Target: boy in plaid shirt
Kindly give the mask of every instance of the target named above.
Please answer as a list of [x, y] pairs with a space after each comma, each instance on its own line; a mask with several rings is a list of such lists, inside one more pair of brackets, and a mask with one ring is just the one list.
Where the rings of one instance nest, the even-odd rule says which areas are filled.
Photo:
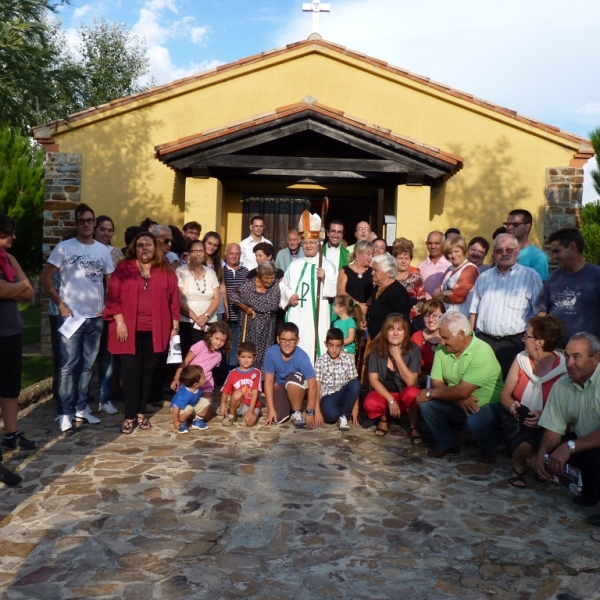
[[320, 400], [320, 408], [324, 421], [330, 423], [337, 423], [340, 430], [349, 430], [348, 420], [354, 424], [358, 424], [358, 399], [361, 389], [355, 364], [354, 357], [342, 351], [344, 343], [344, 333], [339, 329], [334, 327], [328, 330], [325, 342], [327, 353], [316, 360], [315, 371], [317, 383], [317, 396]]

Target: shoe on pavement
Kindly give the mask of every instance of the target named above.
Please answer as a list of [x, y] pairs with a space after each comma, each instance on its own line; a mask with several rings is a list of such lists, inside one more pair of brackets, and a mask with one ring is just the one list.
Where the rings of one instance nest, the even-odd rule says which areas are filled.
[[347, 418], [343, 415], [339, 417], [338, 424], [338, 428], [341, 430], [349, 430], [350, 428]]
[[90, 413], [86, 411], [77, 411], [72, 419], [79, 422], [86, 422], [90, 424], [97, 424], [101, 422], [101, 420]]
[[5, 485], [10, 486], [15, 486], [20, 484], [22, 480], [22, 477], [6, 469], [0, 464], [0, 479]]
[[572, 498], [572, 502], [578, 506], [587, 507], [593, 507], [597, 505], [600, 500], [599, 496], [593, 495], [584, 495], [582, 496], [576, 496]]
[[496, 454], [495, 453], [486, 455], [481, 454], [479, 458], [479, 462], [485, 464], [493, 464], [496, 462], [497, 458]]
[[291, 416], [292, 423], [293, 423], [296, 428], [305, 428], [307, 424], [301, 412], [299, 411], [294, 411]]
[[227, 414], [223, 417], [222, 424], [223, 426], [228, 427], [233, 425], [237, 418], [237, 416], [233, 414]]
[[17, 432], [9, 436], [5, 435], [2, 444], [4, 448], [15, 450], [17, 447], [24, 450], [32, 450], [36, 447], [36, 442], [31, 440], [27, 439], [22, 432]]
[[194, 429], [205, 430], [209, 428], [204, 419], [200, 418], [196, 418], [192, 421], [191, 428]]
[[113, 415], [118, 413], [118, 409], [114, 406], [112, 402], [109, 399], [109, 401], [102, 403], [99, 404], [99, 411], [109, 415]]
[[64, 432], [72, 430], [72, 425], [71, 416], [69, 415], [59, 415], [56, 420], [59, 421], [59, 431]]
[[179, 429], [176, 431], [181, 434], [187, 434], [189, 433], [189, 429], [187, 423], [185, 422], [183, 423], [181, 423]]
[[458, 454], [460, 451], [460, 445], [456, 445], [446, 449], [438, 449], [432, 448], [428, 450], [427, 455], [433, 458], [442, 458], [449, 454]]

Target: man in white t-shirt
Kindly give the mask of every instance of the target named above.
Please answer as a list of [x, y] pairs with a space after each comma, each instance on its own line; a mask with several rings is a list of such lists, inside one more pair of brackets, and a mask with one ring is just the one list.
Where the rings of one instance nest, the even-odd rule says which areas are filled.
[[264, 229], [264, 220], [262, 216], [257, 215], [252, 218], [250, 224], [251, 235], [240, 242], [241, 254], [241, 264], [250, 271], [258, 266], [253, 250], [255, 245], [262, 242], [271, 243], [268, 239], [262, 236]]
[[[103, 317], [105, 292], [110, 276], [114, 269], [109, 249], [105, 245], [94, 240], [95, 216], [93, 210], [85, 204], [80, 204], [75, 208], [76, 238], [61, 242], [54, 248], [41, 274], [41, 284], [50, 298], [58, 307], [59, 312], [58, 357], [59, 376], [57, 406], [59, 429], [64, 432], [72, 429], [72, 419], [90, 423], [100, 423], [99, 419], [91, 414], [88, 404], [88, 394], [92, 368], [97, 355], [104, 326]], [[59, 270], [61, 277], [60, 294], [56, 291], [52, 279]]]

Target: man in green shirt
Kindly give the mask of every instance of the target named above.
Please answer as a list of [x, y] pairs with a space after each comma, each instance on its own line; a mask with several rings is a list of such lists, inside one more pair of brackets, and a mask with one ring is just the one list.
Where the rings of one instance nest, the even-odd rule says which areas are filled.
[[[572, 335], [565, 349], [567, 374], [557, 381], [550, 391], [548, 401], [539, 421], [539, 426], [545, 429], [539, 450], [532, 458], [532, 466], [540, 478], [547, 480], [552, 478], [544, 463], [544, 455], [549, 454], [549, 468], [554, 473], [562, 473], [566, 462], [581, 470], [582, 482], [582, 495], [573, 497], [573, 502], [579, 505], [590, 507], [596, 505], [600, 500], [600, 370], [597, 366], [600, 362], [600, 340], [594, 335], [584, 332]], [[600, 527], [600, 515], [595, 515], [587, 519], [589, 523]]]
[[429, 450], [428, 455], [435, 458], [441, 458], [451, 453], [456, 454], [461, 450], [455, 429], [456, 425], [464, 423], [477, 442], [481, 462], [490, 464], [496, 461], [496, 434], [495, 429], [503, 410], [499, 403], [503, 382], [500, 366], [490, 346], [472, 335], [472, 331], [468, 319], [459, 312], [449, 312], [440, 317], [439, 326], [441, 344], [436, 351], [431, 376], [431, 388], [422, 390], [416, 400], [427, 425], [434, 436], [436, 447]]

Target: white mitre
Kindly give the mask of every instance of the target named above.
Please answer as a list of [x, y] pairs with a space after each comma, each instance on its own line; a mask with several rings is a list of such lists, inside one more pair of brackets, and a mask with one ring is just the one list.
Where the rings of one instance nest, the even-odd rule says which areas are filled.
[[320, 239], [321, 219], [317, 214], [311, 214], [308, 210], [304, 210], [299, 221], [298, 228], [301, 239]]

